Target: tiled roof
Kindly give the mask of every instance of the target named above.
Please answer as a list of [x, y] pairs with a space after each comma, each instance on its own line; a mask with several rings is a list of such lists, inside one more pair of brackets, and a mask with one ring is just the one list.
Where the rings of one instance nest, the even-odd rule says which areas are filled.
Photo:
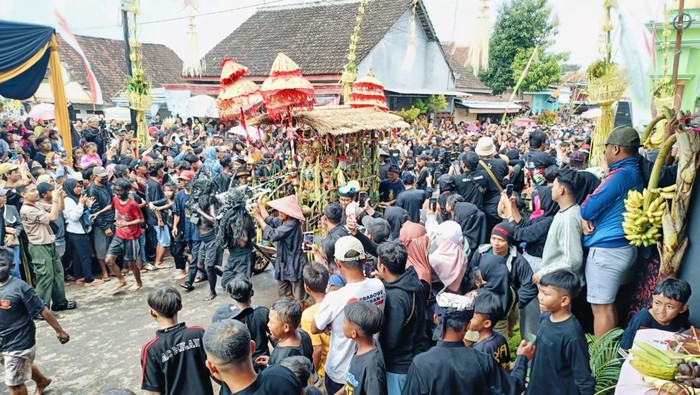
[[490, 92], [492, 89], [484, 84], [474, 75], [472, 67], [468, 65], [469, 51], [469, 47], [459, 46], [452, 42], [443, 42], [441, 44], [448, 60], [450, 66], [455, 73], [459, 74], [455, 87], [458, 90], [486, 90]]
[[[214, 47], [205, 57], [207, 66], [206, 75], [219, 77], [221, 70], [220, 65], [223, 59], [230, 58], [250, 68], [249, 76], [265, 76], [269, 75], [272, 64], [279, 52], [284, 53], [297, 63], [305, 75], [341, 74], [347, 58], [349, 43], [355, 24], [358, 5], [357, 1], [326, 1], [309, 4], [262, 9], [245, 21], [242, 25]], [[359, 42], [356, 49], [356, 58], [358, 65], [385, 35], [393, 25], [413, 4], [413, 0], [370, 0], [366, 8]]]
[[[110, 104], [113, 98], [126, 87], [127, 81], [124, 41], [102, 38], [83, 36], [76, 36], [79, 43], [88, 60], [101, 88], [105, 105]], [[146, 77], [154, 88], [163, 86], [161, 84], [182, 82], [181, 74], [183, 61], [169, 48], [160, 44], [142, 44], [143, 63]], [[72, 79], [80, 83], [85, 89], [89, 90], [89, 84], [84, 64], [79, 54], [59, 36], [59, 55], [62, 63], [70, 74]]]

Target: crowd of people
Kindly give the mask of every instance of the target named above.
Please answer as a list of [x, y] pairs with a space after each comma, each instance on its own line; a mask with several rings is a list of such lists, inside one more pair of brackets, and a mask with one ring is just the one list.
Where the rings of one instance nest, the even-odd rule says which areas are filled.
[[[615, 127], [606, 142], [602, 168], [589, 168], [591, 123], [574, 118], [551, 126], [518, 127], [487, 122], [468, 125], [442, 121], [419, 131], [390, 131], [381, 143], [377, 190], [368, 190], [353, 180], [331, 192], [338, 200], [323, 208], [318, 236], [308, 239], [305, 215], [291, 188], [285, 198], [264, 202], [255, 191], [283, 183], [288, 162], [294, 161], [286, 135], [268, 127], [269, 139], [250, 141], [229, 132], [232, 124], [198, 119], [165, 123], [156, 115], [148, 132], [153, 144], [147, 148], [135, 147], [130, 133], [117, 122], [106, 123], [97, 117], [72, 124], [73, 159], [67, 160], [63, 143], [52, 122], [5, 122], [0, 135], [0, 358], [5, 366], [5, 382], [13, 395], [26, 393], [25, 381], [34, 379], [39, 394], [50, 382], [35, 365], [35, 319], [47, 321], [63, 344], [70, 339], [51, 312], [80, 308], [66, 296], [64, 282], [90, 287], [114, 283], [107, 293], [138, 292], [150, 271], [174, 267], [173, 286], [159, 287], [147, 294], [149, 310], [161, 329], [142, 349], [142, 390], [163, 394], [212, 394], [212, 379], [221, 385], [221, 394], [435, 394], [456, 393], [594, 393], [595, 380], [590, 369], [584, 328], [600, 336], [628, 320], [619, 316], [616, 304], [620, 287], [629, 282], [640, 252], [626, 241], [622, 226], [626, 192], [644, 188], [650, 175], [654, 152], [641, 152], [639, 133], [630, 126]], [[667, 278], [656, 285], [650, 305], [631, 318], [621, 345], [629, 349], [640, 326], [677, 331], [688, 327], [689, 283]], [[178, 320], [183, 292], [191, 292], [198, 283], [206, 284], [210, 302], [222, 288], [234, 301], [214, 309], [209, 328], [189, 327]], [[275, 245], [274, 274], [280, 299], [268, 307], [253, 304], [254, 242]], [[660, 186], [674, 183], [676, 168], [671, 165], [662, 170]], [[513, 354], [508, 341], [517, 335], [521, 340]]]

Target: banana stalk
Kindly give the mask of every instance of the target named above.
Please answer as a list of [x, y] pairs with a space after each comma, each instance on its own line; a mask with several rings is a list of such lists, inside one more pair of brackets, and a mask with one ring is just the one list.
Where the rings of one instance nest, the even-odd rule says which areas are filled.
[[648, 139], [650, 138], [655, 127], [658, 123], [666, 118], [665, 114], [661, 113], [663, 114], [658, 115], [648, 124], [643, 133], [641, 137], [641, 141], [643, 147], [646, 145]]
[[[665, 162], [668, 155], [673, 145], [676, 141], [676, 136], [675, 134], [666, 140], [660, 149], [657, 157], [655, 161], [647, 188], [651, 191], [657, 188], [660, 175]], [[648, 209], [655, 195], [650, 193], [645, 198], [643, 207], [645, 212]]]
[[[671, 209], [665, 211], [662, 218], [663, 228], [663, 244], [661, 254], [661, 263], [660, 278], [675, 276], [679, 269], [685, 251], [688, 245], [687, 230], [687, 217], [691, 207], [692, 189], [700, 163], [700, 135], [692, 130], [676, 132], [679, 151], [679, 162], [676, 183], [676, 190]], [[656, 174], [657, 178], [660, 171], [655, 166], [652, 178]]]

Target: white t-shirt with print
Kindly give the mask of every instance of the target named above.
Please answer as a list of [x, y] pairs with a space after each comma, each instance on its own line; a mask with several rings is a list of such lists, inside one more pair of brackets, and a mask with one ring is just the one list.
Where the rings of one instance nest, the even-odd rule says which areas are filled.
[[366, 279], [358, 283], [349, 283], [342, 288], [328, 293], [322, 302], [314, 318], [317, 328], [322, 329], [332, 323], [330, 345], [325, 366], [326, 375], [336, 383], [341, 384], [345, 383], [351, 359], [355, 352], [356, 346], [352, 339], [348, 339], [343, 335], [344, 307], [354, 301], [361, 300], [373, 303], [383, 311], [385, 304], [385, 288], [380, 279]]

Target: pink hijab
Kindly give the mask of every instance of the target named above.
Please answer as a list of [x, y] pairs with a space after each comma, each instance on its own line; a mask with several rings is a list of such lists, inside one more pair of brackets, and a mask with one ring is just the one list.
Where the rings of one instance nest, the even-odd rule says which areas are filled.
[[424, 226], [413, 222], [406, 221], [401, 228], [399, 238], [403, 245], [407, 248], [408, 254], [407, 268], [413, 266], [417, 273], [419, 279], [431, 285], [431, 267], [428, 258], [429, 237]]
[[430, 264], [440, 280], [449, 291], [458, 292], [463, 278], [465, 274], [467, 261], [463, 248], [463, 239], [461, 226], [456, 221], [445, 221], [438, 226], [435, 241], [437, 248], [429, 257]]

